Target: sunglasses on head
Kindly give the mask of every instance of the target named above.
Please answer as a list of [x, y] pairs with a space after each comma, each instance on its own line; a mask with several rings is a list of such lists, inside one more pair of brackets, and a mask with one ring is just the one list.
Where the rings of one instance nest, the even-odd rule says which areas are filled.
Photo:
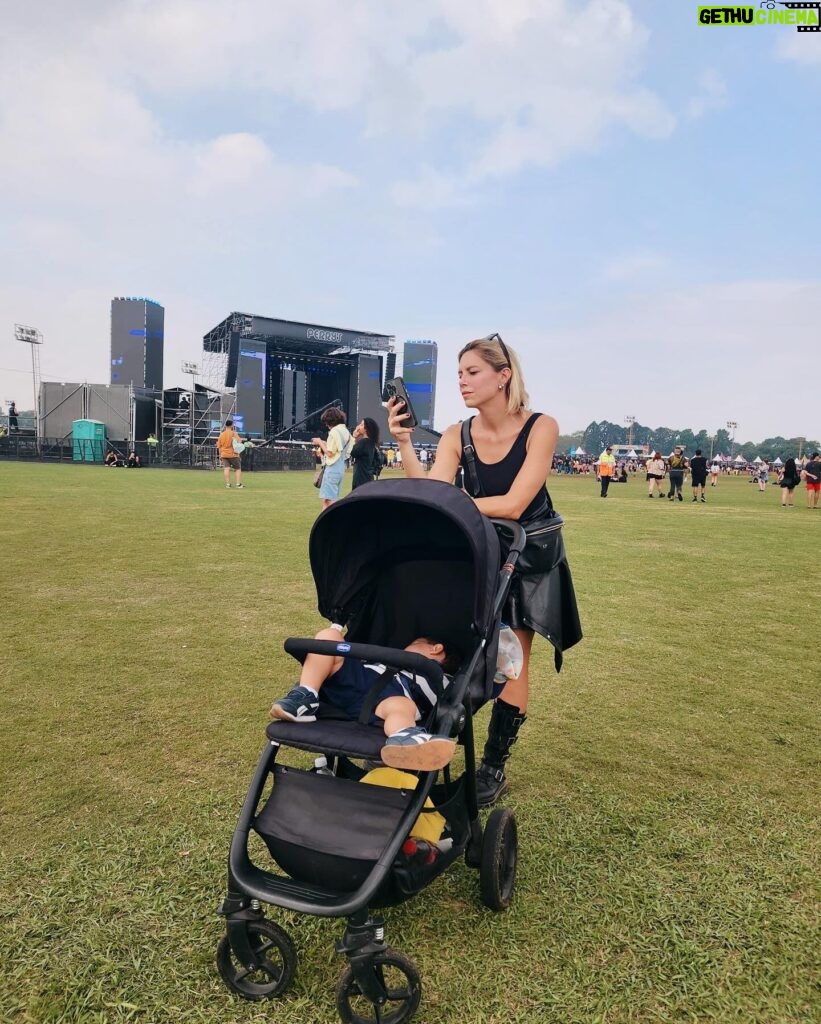
[[484, 338], [483, 340], [493, 341], [497, 341], [505, 358], [508, 367], [512, 369], [512, 365], [509, 353], [499, 333], [492, 333]]

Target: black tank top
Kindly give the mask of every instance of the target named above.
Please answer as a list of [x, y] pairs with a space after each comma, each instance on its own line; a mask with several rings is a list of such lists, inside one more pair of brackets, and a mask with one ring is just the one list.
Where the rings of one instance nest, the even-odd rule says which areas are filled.
[[[526, 446], [529, 435], [535, 422], [542, 414], [532, 413], [515, 439], [508, 453], [498, 462], [491, 464], [486, 464], [481, 461], [474, 449], [475, 465], [483, 495], [491, 497], [506, 494], [510, 489], [526, 458]], [[518, 520], [522, 523], [526, 523], [545, 512], [553, 506], [545, 484], [536, 494]], [[466, 478], [469, 472], [465, 455], [462, 451], [461, 465]]]

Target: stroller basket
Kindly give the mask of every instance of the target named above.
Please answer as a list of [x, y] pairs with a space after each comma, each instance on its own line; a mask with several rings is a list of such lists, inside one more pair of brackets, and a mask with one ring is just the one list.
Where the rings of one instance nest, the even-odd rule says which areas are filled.
[[308, 772], [275, 764], [273, 790], [255, 822], [255, 828], [265, 842], [274, 860], [286, 873], [296, 880], [342, 892], [354, 891], [365, 881], [396, 829], [413, 795], [413, 791], [362, 785], [352, 780]]
[[[327, 776], [275, 764], [273, 790], [253, 824], [278, 866], [295, 880], [339, 892], [353, 892], [363, 884], [396, 831], [401, 818], [414, 794], [414, 790], [369, 785], [336, 776]], [[444, 786], [434, 786], [430, 794], [437, 810], [446, 818], [455, 853], [459, 852], [469, 836], [461, 780], [446, 794]], [[421, 878], [418, 871], [409, 872], [399, 863], [381, 896], [389, 902], [417, 891], [448, 864], [450, 857], [441, 857]]]

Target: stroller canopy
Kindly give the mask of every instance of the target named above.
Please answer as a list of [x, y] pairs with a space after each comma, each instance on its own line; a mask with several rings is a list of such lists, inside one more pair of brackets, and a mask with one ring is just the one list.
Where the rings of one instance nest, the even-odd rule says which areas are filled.
[[321, 513], [310, 534], [309, 553], [320, 613], [329, 620], [348, 625], [348, 640], [402, 647], [421, 635], [447, 639], [465, 653], [489, 632], [500, 564], [499, 545], [494, 527], [467, 495], [453, 485], [426, 479], [402, 479], [367, 483]]

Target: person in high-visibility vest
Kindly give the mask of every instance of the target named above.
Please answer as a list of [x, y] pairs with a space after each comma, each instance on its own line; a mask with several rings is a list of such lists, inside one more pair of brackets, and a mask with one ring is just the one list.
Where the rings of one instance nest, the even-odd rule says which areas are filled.
[[612, 447], [608, 445], [598, 458], [597, 465], [601, 488], [600, 496], [606, 499], [609, 486], [615, 471], [615, 458], [612, 454]]

